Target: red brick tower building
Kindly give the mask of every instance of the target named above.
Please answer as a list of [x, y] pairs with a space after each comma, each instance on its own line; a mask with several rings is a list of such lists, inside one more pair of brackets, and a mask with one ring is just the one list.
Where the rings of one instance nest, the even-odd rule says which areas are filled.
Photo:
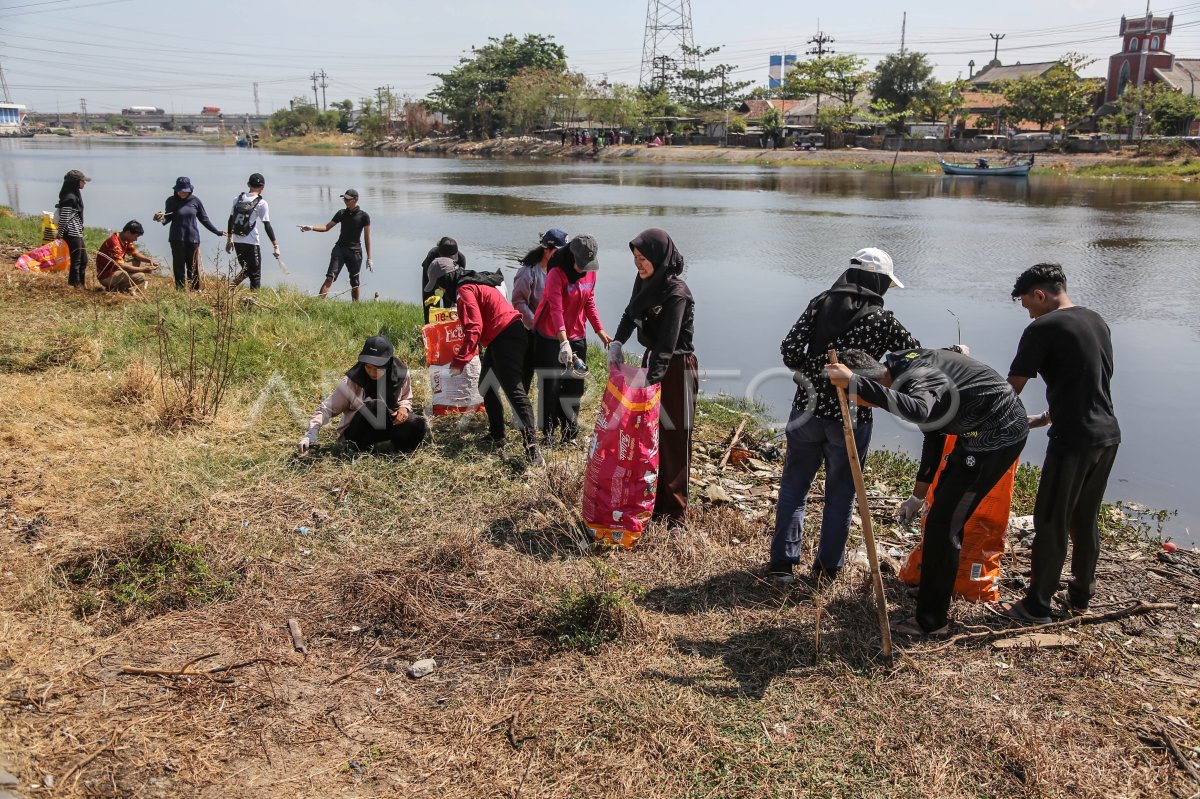
[[1156, 16], [1149, 13], [1144, 17], [1129, 19], [1123, 16], [1121, 20], [1122, 52], [1111, 56], [1107, 75], [1106, 102], [1113, 102], [1129, 87], [1141, 87], [1146, 83], [1158, 80], [1155, 70], [1169, 71], [1173, 68], [1174, 56], [1166, 50], [1166, 37], [1171, 33], [1173, 26], [1173, 14], [1166, 17]]

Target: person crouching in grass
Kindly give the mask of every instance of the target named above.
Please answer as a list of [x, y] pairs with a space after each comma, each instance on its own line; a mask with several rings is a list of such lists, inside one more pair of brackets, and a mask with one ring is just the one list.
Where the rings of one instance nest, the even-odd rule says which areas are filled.
[[158, 267], [151, 258], [143, 255], [136, 249], [135, 243], [144, 233], [144, 228], [137, 220], [131, 220], [118, 232], [113, 233], [101, 246], [97, 253], [96, 264], [98, 280], [106, 291], [130, 292], [135, 288], [144, 287], [147, 281], [146, 274], [156, 271]]
[[373, 336], [366, 340], [356, 365], [349, 370], [331, 393], [311, 415], [308, 432], [298, 442], [298, 453], [304, 454], [316, 443], [319, 430], [335, 416], [342, 415], [337, 431], [338, 439], [360, 449], [368, 449], [389, 441], [397, 451], [409, 453], [415, 450], [427, 435], [428, 425], [424, 417], [413, 414], [411, 380], [406, 365], [395, 357], [392, 343], [385, 336]]

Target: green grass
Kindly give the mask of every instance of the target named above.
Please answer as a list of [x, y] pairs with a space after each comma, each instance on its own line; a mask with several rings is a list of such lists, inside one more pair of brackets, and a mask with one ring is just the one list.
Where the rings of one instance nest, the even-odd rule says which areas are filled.
[[1160, 159], [1143, 159], [1127, 162], [1106, 162], [1082, 165], [1069, 173], [1083, 177], [1150, 178], [1193, 178], [1200, 177], [1200, 159], [1186, 157], [1178, 161], [1164, 161]]

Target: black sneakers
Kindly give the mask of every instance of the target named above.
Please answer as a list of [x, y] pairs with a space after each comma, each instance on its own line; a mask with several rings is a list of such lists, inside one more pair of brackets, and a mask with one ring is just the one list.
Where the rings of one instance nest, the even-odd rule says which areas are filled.
[[768, 581], [776, 585], [781, 586], [791, 585], [795, 581], [794, 572], [794, 564], [782, 561], [771, 561], [766, 566], [764, 570], [764, 575]]
[[539, 447], [536, 443], [527, 445], [527, 454], [531, 465], [535, 467], [544, 467], [546, 463]]

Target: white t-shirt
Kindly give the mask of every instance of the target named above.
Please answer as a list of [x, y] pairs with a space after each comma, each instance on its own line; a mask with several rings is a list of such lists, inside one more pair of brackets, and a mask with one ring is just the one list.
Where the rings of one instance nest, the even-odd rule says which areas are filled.
[[[270, 222], [268, 204], [265, 199], [260, 199], [255, 207], [252, 217], [255, 223], [247, 236], [240, 236], [235, 234], [231, 237], [234, 243], [260, 245], [258, 222]], [[233, 207], [236, 208], [237, 203], [244, 201], [253, 202], [256, 195], [244, 191], [235, 202]]]

